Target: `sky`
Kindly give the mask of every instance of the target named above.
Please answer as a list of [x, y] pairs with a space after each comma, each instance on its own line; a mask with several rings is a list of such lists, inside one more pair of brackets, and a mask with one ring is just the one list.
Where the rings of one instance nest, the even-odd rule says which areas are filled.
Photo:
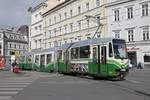
[[34, 5], [38, 4], [44, 0], [0, 0], [0, 27], [1, 25], [4, 26], [2, 25], [7, 26], [14, 26], [16, 27], [22, 25], [29, 25], [30, 23], [30, 14], [31, 13], [27, 12], [28, 8]]

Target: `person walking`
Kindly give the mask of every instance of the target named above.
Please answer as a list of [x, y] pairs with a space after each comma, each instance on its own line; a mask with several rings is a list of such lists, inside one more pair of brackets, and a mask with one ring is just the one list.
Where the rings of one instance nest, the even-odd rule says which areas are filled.
[[14, 68], [17, 64], [16, 60], [14, 60], [14, 62], [12, 64], [11, 71], [14, 72]]
[[143, 66], [141, 62], [139, 62], [137, 68], [138, 69], [143, 69]]

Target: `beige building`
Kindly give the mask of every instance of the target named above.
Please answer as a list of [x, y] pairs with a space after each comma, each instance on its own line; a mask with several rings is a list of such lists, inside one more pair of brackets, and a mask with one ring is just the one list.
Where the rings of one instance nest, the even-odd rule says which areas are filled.
[[31, 22], [30, 41], [30, 50], [43, 49], [50, 48], [55, 46], [59, 46], [66, 43], [74, 42], [82, 40], [84, 40], [95, 37], [103, 37], [107, 36], [106, 25], [106, 21], [105, 17], [106, 12], [105, 5], [106, 0], [47, 0], [47, 1], [36, 6], [31, 9]]
[[[60, 0], [60, 4], [58, 3], [54, 6], [50, 8], [45, 10], [46, 11], [43, 15], [43, 32], [44, 38], [43, 42], [44, 44], [44, 48], [49, 48], [55, 46], [53, 45], [59, 46], [66, 43], [74, 42], [82, 40], [85, 40], [93, 37], [96, 32], [96, 34], [95, 37], [105, 37], [107, 32], [106, 33], [105, 10], [105, 1], [107, 0], [61, 0], [63, 1]], [[51, 2], [47, 2], [47, 8], [52, 5], [55, 5]], [[103, 27], [98, 28], [99, 25], [103, 25]], [[59, 2], [57, 0], [55, 1]], [[96, 31], [98, 29], [97, 33]], [[48, 0], [50, 1], [52, 0]]]

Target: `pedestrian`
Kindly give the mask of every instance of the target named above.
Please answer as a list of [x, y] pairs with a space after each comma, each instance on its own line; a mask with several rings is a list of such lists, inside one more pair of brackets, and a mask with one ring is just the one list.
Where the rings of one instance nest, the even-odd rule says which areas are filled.
[[14, 60], [13, 64], [12, 62], [12, 67], [11, 71], [14, 72], [14, 68], [17, 64], [16, 60]]
[[141, 62], [139, 62], [137, 68], [138, 69], [143, 69], [143, 66]]
[[129, 59], [129, 69], [132, 69], [133, 65], [132, 67], [131, 59]]

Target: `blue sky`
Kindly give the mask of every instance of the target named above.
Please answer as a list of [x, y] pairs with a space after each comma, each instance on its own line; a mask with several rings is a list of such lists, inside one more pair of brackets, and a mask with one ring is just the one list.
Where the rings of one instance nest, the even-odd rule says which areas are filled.
[[0, 25], [13, 26], [19, 26], [23, 24], [30, 24], [30, 14], [31, 13], [27, 12], [27, 9], [31, 6], [35, 5], [43, 1], [44, 0], [0, 0]]

